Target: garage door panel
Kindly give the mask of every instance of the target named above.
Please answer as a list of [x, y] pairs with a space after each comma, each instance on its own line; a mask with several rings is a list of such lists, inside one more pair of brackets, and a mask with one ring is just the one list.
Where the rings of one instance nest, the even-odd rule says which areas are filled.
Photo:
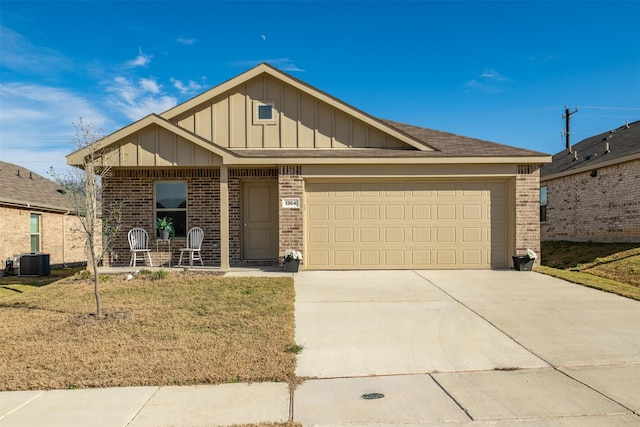
[[405, 258], [405, 250], [397, 250], [395, 251], [385, 251], [385, 266], [389, 267], [389, 268], [398, 266], [402, 266], [406, 265]]
[[381, 230], [377, 227], [373, 227], [369, 228], [360, 228], [360, 243], [381, 243], [380, 234]]
[[405, 235], [405, 228], [396, 227], [394, 228], [384, 228], [384, 237], [385, 235], [384, 242], [387, 243], [405, 243], [406, 240]]
[[456, 206], [452, 204], [440, 204], [442, 205], [437, 205], [436, 210], [437, 213], [436, 218], [440, 220], [456, 219]]
[[463, 265], [468, 266], [474, 266], [483, 264], [482, 250], [462, 250], [462, 261]]
[[354, 212], [354, 206], [349, 205], [347, 206], [334, 206], [333, 213], [333, 219], [337, 221], [352, 221], [355, 219]]
[[334, 228], [333, 236], [334, 236], [333, 243], [355, 243], [354, 234], [354, 228]]
[[320, 183], [307, 181], [307, 253], [306, 268], [331, 269], [372, 268], [503, 268], [507, 266], [506, 182], [442, 182], [430, 181], [414, 182]]
[[431, 218], [431, 206], [429, 205], [419, 204], [415, 204], [411, 206], [412, 210], [412, 217], [410, 217], [414, 220], [429, 219]]
[[329, 220], [329, 206], [325, 205], [313, 205], [309, 207], [309, 220], [314, 221], [320, 220], [320, 221], [324, 220], [325, 221]]
[[352, 250], [334, 250], [333, 253], [334, 254], [333, 258], [333, 262], [335, 266], [340, 267], [350, 267], [354, 265], [355, 257], [355, 252]]
[[365, 220], [376, 220], [374, 221], [380, 220], [380, 206], [376, 205], [364, 205], [360, 207], [360, 219], [364, 221]]

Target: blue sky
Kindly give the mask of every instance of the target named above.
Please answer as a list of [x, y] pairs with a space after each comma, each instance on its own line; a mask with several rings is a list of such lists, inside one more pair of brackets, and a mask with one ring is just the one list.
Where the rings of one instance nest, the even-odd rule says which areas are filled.
[[580, 108], [571, 120], [572, 142], [640, 119], [640, 1], [454, 1], [256, 2], [180, 1], [38, 2], [0, 1], [0, 160], [20, 164], [45, 176], [50, 166], [62, 171], [78, 117], [95, 123], [106, 135], [152, 112], [159, 113], [233, 77], [264, 61], [374, 116], [549, 153], [563, 149], [564, 107]]

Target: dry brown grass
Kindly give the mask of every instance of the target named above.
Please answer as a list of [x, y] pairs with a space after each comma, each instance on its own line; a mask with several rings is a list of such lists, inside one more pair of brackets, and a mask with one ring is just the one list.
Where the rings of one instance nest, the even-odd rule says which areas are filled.
[[86, 268], [84, 267], [74, 267], [70, 268], [52, 269], [50, 276], [10, 276], [0, 277], [0, 299], [5, 297], [30, 291], [49, 284], [64, 278], [71, 276]]
[[596, 288], [631, 298], [640, 300], [640, 243], [604, 243], [556, 241], [552, 242], [542, 242], [542, 265], [535, 270], [573, 282]]
[[65, 279], [30, 292], [0, 299], [0, 390], [48, 389], [125, 386], [214, 384], [233, 382], [288, 381], [295, 376], [295, 355], [285, 349], [294, 343], [293, 282], [292, 278], [228, 278], [188, 273], [174, 273], [163, 279], [153, 281], [149, 275], [125, 282], [124, 276], [109, 276], [101, 282], [101, 296], [106, 319], [96, 319], [91, 314], [96, 309], [91, 282], [76, 278]]

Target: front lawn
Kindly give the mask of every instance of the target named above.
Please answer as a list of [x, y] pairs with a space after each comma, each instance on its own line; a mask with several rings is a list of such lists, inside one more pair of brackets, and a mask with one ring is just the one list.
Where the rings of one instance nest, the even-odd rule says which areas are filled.
[[101, 281], [101, 298], [106, 319], [96, 319], [92, 282], [74, 276], [25, 293], [0, 298], [0, 390], [15, 390], [129, 386], [215, 384], [233, 382], [290, 381], [295, 376], [294, 331], [294, 288], [292, 278], [228, 278], [204, 274], [178, 272], [164, 278], [154, 273], [137, 275], [133, 280], [126, 281], [123, 275], [102, 276]]

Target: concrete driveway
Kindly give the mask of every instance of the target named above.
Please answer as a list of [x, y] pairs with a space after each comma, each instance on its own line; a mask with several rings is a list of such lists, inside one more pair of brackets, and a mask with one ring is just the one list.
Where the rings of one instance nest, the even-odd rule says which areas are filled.
[[[309, 378], [294, 392], [293, 419], [306, 425], [374, 424], [379, 425], [451, 423], [466, 425], [571, 426], [640, 425], [640, 303], [534, 273], [511, 271], [362, 271], [310, 272], [296, 274], [296, 342], [305, 346], [298, 358], [297, 375]], [[368, 400], [361, 397], [365, 393], [382, 393], [385, 398]]]

